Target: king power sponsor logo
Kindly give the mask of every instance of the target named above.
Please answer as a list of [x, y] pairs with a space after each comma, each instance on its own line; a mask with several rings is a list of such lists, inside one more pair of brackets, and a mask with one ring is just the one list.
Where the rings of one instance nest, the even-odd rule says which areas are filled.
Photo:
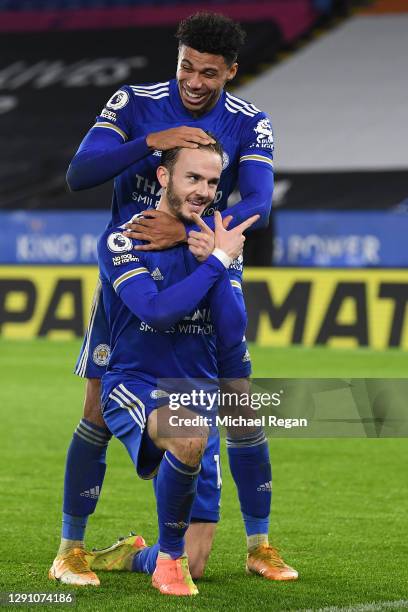
[[[348, 347], [364, 346], [382, 350], [389, 347], [399, 347], [408, 351], [407, 305], [408, 301], [408, 270], [338, 270], [294, 269], [286, 268], [263, 269], [245, 269], [243, 286], [248, 314], [247, 340], [265, 346], [286, 346], [290, 345]], [[45, 337], [60, 339], [78, 337], [83, 335], [98, 274], [97, 268], [88, 266], [0, 266], [0, 335], [5, 338], [22, 338]], [[210, 323], [210, 312], [194, 311], [184, 323]]]
[[381, 266], [381, 241], [378, 236], [367, 234], [361, 235], [325, 236], [314, 234], [303, 235], [291, 234], [285, 240], [279, 237], [274, 239], [274, 265], [306, 265], [327, 266], [334, 265], [339, 262], [343, 262], [351, 266]]

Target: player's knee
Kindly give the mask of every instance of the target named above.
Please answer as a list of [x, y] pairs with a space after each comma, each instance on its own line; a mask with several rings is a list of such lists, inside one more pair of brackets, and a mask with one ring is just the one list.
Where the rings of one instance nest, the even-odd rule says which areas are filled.
[[100, 427], [106, 427], [102, 414], [101, 401], [101, 383], [100, 379], [87, 379], [84, 404], [84, 418], [94, 424]]
[[207, 432], [203, 429], [201, 437], [190, 438], [186, 437], [182, 438], [173, 439], [171, 452], [182, 462], [190, 466], [197, 466], [200, 462], [207, 444]]

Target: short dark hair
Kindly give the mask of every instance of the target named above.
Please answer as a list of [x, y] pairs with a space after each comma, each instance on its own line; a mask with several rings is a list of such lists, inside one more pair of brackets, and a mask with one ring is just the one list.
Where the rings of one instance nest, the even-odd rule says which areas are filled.
[[[179, 154], [183, 147], [174, 147], [176, 148], [169, 149], [162, 152], [161, 160], [160, 165], [166, 167], [169, 171], [171, 173], [176, 162]], [[222, 147], [220, 143], [214, 135], [208, 131], [204, 131], [216, 142], [213, 144], [207, 144], [209, 145], [199, 144], [198, 149], [208, 150], [208, 151], [216, 153], [220, 156], [221, 160], [223, 159], [223, 151]]]
[[220, 14], [203, 12], [199, 12], [180, 22], [177, 30], [176, 37], [179, 41], [179, 45], [185, 45], [194, 49], [198, 52], [224, 56], [223, 57], [227, 65], [230, 66], [236, 61], [239, 51], [245, 41], [246, 34], [239, 24], [226, 16]]

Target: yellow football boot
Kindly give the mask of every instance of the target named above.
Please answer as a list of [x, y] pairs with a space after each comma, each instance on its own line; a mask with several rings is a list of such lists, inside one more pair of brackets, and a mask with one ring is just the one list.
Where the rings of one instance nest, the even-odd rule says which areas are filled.
[[114, 544], [109, 547], [102, 549], [93, 549], [92, 553], [92, 557], [90, 561], [90, 566], [93, 570], [116, 571], [131, 571], [132, 562], [135, 554], [146, 547], [146, 543], [142, 536], [131, 533], [128, 537], [122, 537]]

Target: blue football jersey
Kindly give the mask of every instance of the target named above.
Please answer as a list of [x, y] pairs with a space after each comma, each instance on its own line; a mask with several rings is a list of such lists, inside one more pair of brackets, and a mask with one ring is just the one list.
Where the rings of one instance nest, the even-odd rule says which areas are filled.
[[[135, 316], [120, 299], [120, 292], [127, 284], [135, 282], [136, 277], [140, 283], [149, 276], [154, 282], [159, 292], [177, 283], [189, 275], [200, 265], [185, 245], [163, 251], [137, 252], [132, 247], [139, 242], [124, 237], [121, 233], [122, 227], [108, 229], [99, 240], [98, 253], [104, 305], [111, 333], [111, 354], [107, 371], [134, 376], [154, 385], [159, 378], [218, 378], [215, 329], [211, 317], [209, 302], [207, 297], [200, 301], [194, 310], [165, 331], [157, 330]], [[243, 305], [241, 284], [242, 270], [242, 258], [237, 258], [228, 270], [233, 291], [238, 293]]]
[[[213, 215], [215, 210], [224, 210], [227, 206], [228, 197], [237, 185], [239, 165], [250, 162], [272, 166], [273, 152], [273, 137], [271, 125], [268, 116], [252, 104], [227, 92], [223, 91], [216, 105], [207, 113], [195, 118], [190, 113], [184, 106], [181, 100], [176, 79], [164, 82], [144, 85], [123, 86], [112, 96], [96, 120], [93, 129], [106, 129], [115, 133], [119, 142], [125, 142], [146, 136], [147, 134], [181, 126], [199, 127], [214, 134], [221, 143], [224, 151], [223, 162], [223, 170], [214, 203], [206, 210], [205, 215]], [[118, 225], [142, 210], [156, 206], [161, 195], [161, 188], [156, 177], [156, 169], [160, 163], [161, 151], [156, 150], [148, 153], [144, 158], [133, 164], [115, 178], [112, 206], [112, 226]]]

